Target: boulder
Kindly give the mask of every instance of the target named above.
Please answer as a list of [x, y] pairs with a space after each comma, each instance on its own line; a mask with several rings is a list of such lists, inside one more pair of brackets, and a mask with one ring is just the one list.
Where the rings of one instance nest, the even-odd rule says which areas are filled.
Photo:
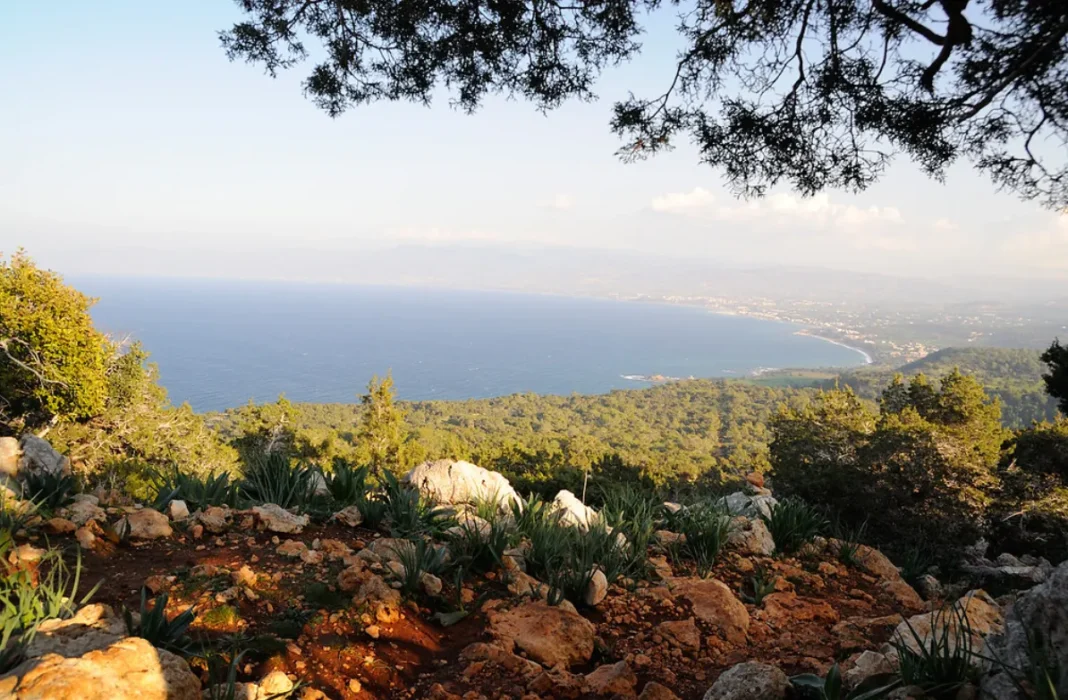
[[724, 497], [720, 502], [732, 516], [743, 515], [749, 518], [757, 519], [761, 517], [770, 517], [772, 508], [778, 505], [778, 501], [773, 496], [763, 494], [751, 495], [739, 491]]
[[18, 474], [19, 460], [21, 453], [18, 440], [13, 437], [2, 437], [0, 440], [0, 475], [8, 477], [14, 477]]
[[982, 697], [994, 697], [1006, 700], [1023, 700], [1024, 696], [1002, 664], [1011, 668], [1028, 668], [1034, 646], [1039, 645], [1048, 654], [1051, 667], [1060, 670], [1053, 673], [1051, 678], [1060, 697], [1068, 697], [1068, 562], [1064, 562], [1053, 570], [1045, 582], [1021, 594], [1009, 609], [1002, 632], [988, 638], [988, 646], [993, 656], [1003, 663], [994, 665], [981, 682]]
[[210, 506], [202, 510], [195, 513], [192, 518], [196, 523], [202, 525], [204, 529], [213, 534], [221, 534], [227, 531], [229, 527], [230, 510], [226, 507]]
[[775, 550], [775, 542], [763, 520], [750, 518], [743, 516], [738, 516], [731, 519], [730, 528], [727, 540], [727, 546], [747, 555], [771, 556]]
[[585, 676], [586, 686], [589, 692], [601, 696], [626, 697], [633, 697], [638, 680], [635, 674], [626, 661], [620, 661], [614, 664], [603, 665]]
[[551, 606], [541, 600], [522, 604], [506, 612], [494, 615], [490, 622], [490, 630], [493, 636], [517, 646], [531, 658], [549, 667], [560, 665], [566, 668], [573, 664], [588, 662], [593, 652], [596, 629], [594, 625], [581, 616], [562, 607]]
[[[865, 545], [858, 545], [855, 556], [855, 560], [860, 568], [884, 580], [897, 580], [901, 578], [899, 569], [879, 550]], [[833, 541], [830, 546], [836, 546]]]
[[899, 577], [897, 580], [884, 580], [879, 583], [879, 588], [889, 594], [894, 600], [897, 605], [905, 612], [912, 612], [921, 610], [925, 607], [923, 599], [920, 596], [909, 584]]
[[171, 520], [176, 521], [181, 521], [187, 519], [189, 516], [189, 512], [188, 507], [185, 501], [176, 499], [169, 502], [167, 506], [167, 513]]
[[88, 494], [79, 494], [74, 497], [74, 502], [66, 508], [67, 517], [78, 526], [83, 526], [91, 520], [102, 522], [106, 521], [107, 515], [106, 511], [99, 506], [99, 500], [96, 496]]
[[737, 598], [728, 586], [715, 579], [677, 578], [668, 581], [668, 585], [674, 595], [689, 602], [696, 618], [718, 630], [726, 640], [734, 644], [741, 644], [745, 642], [750, 622], [750, 616], [744, 605]]
[[77, 698], [81, 700], [192, 700], [201, 698], [200, 682], [182, 658], [170, 652], [154, 648], [146, 639], [132, 637], [117, 640], [106, 647], [68, 658], [57, 653], [27, 660], [0, 678], [0, 696], [17, 700], [57, 700], [61, 698]]
[[57, 476], [70, 474], [70, 460], [53, 449], [47, 441], [32, 434], [28, 433], [22, 436], [19, 442], [21, 454], [18, 464], [18, 471], [20, 475], [36, 473], [45, 473]]
[[77, 657], [92, 651], [105, 648], [125, 636], [127, 632], [124, 621], [109, 606], [101, 604], [90, 604], [79, 609], [73, 617], [66, 619], [52, 619], [41, 622], [33, 638], [27, 645], [26, 654], [28, 658], [36, 658], [51, 654], [67, 657]]
[[418, 489], [422, 494], [443, 505], [453, 505], [483, 501], [495, 501], [501, 508], [508, 508], [511, 503], [521, 503], [521, 499], [504, 476], [465, 461], [437, 460], [422, 463], [411, 470], [404, 478], [404, 482]]
[[[1003, 615], [999, 606], [985, 591], [977, 590], [968, 593], [953, 604], [952, 608], [935, 611], [914, 616], [898, 624], [890, 638], [895, 644], [904, 645], [915, 651], [929, 647], [933, 640], [945, 638], [950, 647], [954, 647], [967, 636], [971, 650], [975, 653], [977, 662], [990, 655], [985, 652], [985, 639], [990, 635], [1001, 632], [1003, 628]], [[889, 643], [884, 651], [891, 660], [896, 660], [897, 652]], [[967, 619], [967, 628], [962, 628], [959, 621], [962, 616]]]
[[335, 513], [332, 517], [333, 520], [349, 527], [357, 527], [362, 524], [363, 520], [362, 514], [358, 507], [354, 505], [350, 505]]
[[593, 573], [590, 579], [585, 592], [584, 599], [585, 604], [589, 606], [595, 606], [601, 603], [607, 595], [608, 589], [608, 582], [606, 577], [602, 570], [598, 568]]
[[734, 666], [722, 674], [704, 695], [704, 700], [781, 700], [785, 698], [790, 685], [788, 677], [778, 668], [765, 664], [753, 662], [746, 662]]
[[600, 515], [593, 509], [585, 505], [571, 492], [567, 490], [562, 490], [555, 497], [551, 506], [551, 511], [557, 514], [563, 524], [578, 528], [583, 531], [588, 530], [591, 525], [600, 522]]
[[116, 532], [122, 533], [128, 531], [129, 537], [136, 539], [157, 539], [170, 537], [172, 533], [170, 523], [166, 515], [151, 508], [143, 508], [127, 515], [115, 524], [114, 528]]
[[847, 669], [842, 675], [842, 679], [846, 688], [854, 688], [872, 676], [891, 673], [895, 670], [894, 664], [883, 654], [869, 650], [865, 650], [851, 659]]
[[275, 504], [270, 503], [252, 508], [252, 512], [256, 517], [261, 527], [272, 532], [287, 534], [299, 534], [309, 522], [309, 517], [305, 515], [295, 515]]

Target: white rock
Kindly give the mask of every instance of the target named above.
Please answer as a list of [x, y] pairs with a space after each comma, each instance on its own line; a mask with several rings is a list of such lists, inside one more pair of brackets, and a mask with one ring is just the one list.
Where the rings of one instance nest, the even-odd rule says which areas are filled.
[[174, 521], [179, 521], [184, 520], [189, 517], [189, 512], [187, 504], [184, 500], [171, 500], [167, 507], [169, 517]]
[[114, 527], [116, 532], [123, 533], [128, 530], [129, 537], [139, 539], [157, 539], [171, 537], [172, 530], [167, 516], [151, 508], [143, 508], [128, 515], [116, 523]]
[[601, 603], [607, 595], [608, 589], [608, 582], [604, 573], [598, 568], [594, 572], [588, 583], [584, 598], [585, 604], [589, 606], [595, 606]]
[[767, 556], [771, 556], [775, 550], [775, 542], [765, 523], [761, 520], [742, 516], [738, 516], [731, 519], [731, 525], [727, 540], [727, 545], [745, 554]]
[[351, 527], [357, 527], [363, 523], [363, 517], [358, 507], [354, 505], [350, 505], [335, 513], [332, 517], [332, 519], [344, 525]]
[[774, 666], [753, 662], [746, 662], [734, 666], [722, 674], [704, 696], [704, 700], [781, 700], [786, 697], [789, 681], [784, 672]]
[[309, 522], [309, 517], [305, 515], [295, 515], [275, 504], [270, 503], [252, 508], [252, 512], [256, 515], [262, 525], [269, 531], [286, 534], [299, 534]]
[[18, 440], [13, 437], [2, 437], [0, 440], [0, 475], [14, 477], [17, 475], [21, 453]]
[[465, 461], [437, 460], [425, 462], [412, 469], [404, 478], [404, 482], [420, 490], [421, 493], [442, 505], [452, 505], [482, 501], [495, 500], [502, 509], [508, 508], [510, 503], [521, 503], [521, 500], [505, 476]]
[[562, 490], [555, 497], [551, 506], [552, 512], [558, 513], [562, 523], [578, 528], [584, 532], [601, 520], [600, 515], [592, 508], [584, 504], [571, 492], [567, 490]]

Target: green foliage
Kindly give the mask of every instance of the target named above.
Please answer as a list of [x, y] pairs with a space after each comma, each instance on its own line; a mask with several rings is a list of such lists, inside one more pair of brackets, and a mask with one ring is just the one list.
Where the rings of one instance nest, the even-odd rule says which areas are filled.
[[1058, 338], [1043, 353], [1040, 358], [1047, 368], [1047, 372], [1042, 375], [1048, 395], [1057, 400], [1061, 412], [1068, 417], [1068, 345], [1061, 345]]
[[374, 474], [379, 474], [386, 470], [398, 470], [403, 464], [401, 455], [406, 436], [404, 412], [394, 404], [394, 389], [391, 373], [387, 373], [387, 377], [380, 379], [374, 375], [368, 386], [367, 393], [360, 397], [362, 412], [357, 433], [357, 439], [368, 452], [368, 462]]
[[23, 529], [38, 513], [39, 506], [31, 501], [20, 501], [16, 499], [9, 499], [5, 491], [0, 491], [0, 543], [9, 542], [11, 534]]
[[777, 553], [785, 555], [795, 554], [806, 544], [811, 542], [827, 528], [827, 520], [819, 510], [798, 498], [785, 498], [770, 509], [770, 516], [760, 516], [774, 540]]
[[392, 536], [405, 538], [426, 535], [440, 537], [447, 529], [455, 524], [452, 510], [439, 507], [421, 496], [418, 490], [405, 487], [389, 472], [384, 472], [385, 496], [385, 517], [388, 522]]
[[763, 567], [757, 567], [754, 572], [747, 580], [748, 586], [748, 590], [743, 586], [741, 593], [741, 598], [746, 602], [757, 606], [761, 605], [765, 597], [775, 592], [778, 576], [772, 573], [767, 572]]
[[330, 472], [325, 475], [325, 481], [332, 500], [337, 505], [343, 507], [358, 504], [366, 500], [367, 488], [367, 478], [369, 474], [369, 466], [355, 466], [342, 458], [335, 458]]
[[116, 348], [93, 325], [89, 310], [94, 300], [65, 285], [58, 274], [38, 268], [24, 252], [18, 251], [7, 260], [0, 258], [0, 394], [4, 399], [7, 420], [18, 420], [27, 425], [42, 423], [53, 417], [80, 419], [90, 418], [103, 412], [108, 398], [107, 371]]
[[674, 530], [685, 538], [679, 545], [673, 556], [686, 558], [694, 562], [698, 576], [706, 577], [710, 574], [721, 549], [725, 544], [729, 533], [730, 516], [716, 503], [706, 501], [685, 507], [675, 514], [672, 521]]
[[978, 674], [979, 650], [973, 649], [973, 638], [970, 623], [964, 610], [953, 604], [932, 612], [931, 631], [926, 640], [905, 620], [910, 638], [894, 637], [890, 643], [897, 652], [899, 660], [899, 672], [905, 686], [918, 686], [924, 690], [924, 696], [940, 700], [952, 700], [963, 685], [975, 679]]
[[856, 566], [860, 563], [858, 557], [859, 550], [865, 539], [867, 527], [867, 519], [858, 526], [852, 527], [842, 524], [840, 520], [836, 519], [832, 527], [836, 548], [835, 555], [839, 562], [851, 566]]
[[153, 500], [154, 507], [161, 510], [172, 500], [180, 500], [185, 501], [191, 512], [211, 506], [237, 506], [240, 495], [240, 485], [231, 481], [229, 473], [209, 474], [202, 476], [181, 472], [176, 464], [170, 471], [155, 471], [156, 494]]
[[181, 655], [189, 655], [192, 642], [188, 635], [188, 629], [196, 617], [192, 606], [172, 619], [168, 619], [166, 611], [169, 596], [165, 593], [158, 596], [149, 604], [148, 591], [147, 587], [142, 587], [139, 614], [139, 620], [135, 621], [131, 612], [124, 609], [123, 613], [128, 635], [144, 638], [154, 646], [165, 649]]
[[40, 470], [26, 472], [21, 476], [23, 483], [23, 494], [25, 498], [33, 502], [40, 508], [49, 511], [53, 511], [69, 503], [78, 490], [78, 484], [76, 478], [69, 474], [57, 474]]
[[828, 672], [825, 679], [813, 674], [803, 674], [789, 678], [792, 685], [799, 693], [802, 699], [821, 700], [876, 700], [887, 696], [900, 685], [900, 679], [893, 674], [876, 674], [866, 679], [851, 691], [845, 689], [838, 664], [836, 662]]
[[403, 575], [400, 580], [402, 593], [409, 597], [415, 597], [421, 590], [423, 574], [439, 575], [444, 570], [447, 550], [421, 538], [416, 540], [407, 540], [403, 543], [396, 546], [395, 550], [397, 557], [403, 568]]
[[228, 661], [217, 654], [211, 654], [207, 655], [208, 667], [208, 673], [211, 678], [223, 677], [222, 682], [210, 684], [204, 691], [204, 700], [238, 700], [237, 692], [238, 674], [245, 652], [241, 652], [231, 657]]
[[845, 524], [857, 526], [866, 520], [883, 541], [904, 542], [924, 539], [936, 544], [952, 546], [973, 542], [983, 527], [984, 518], [998, 488], [997, 465], [1006, 432], [1000, 427], [998, 402], [989, 400], [975, 380], [955, 371], [945, 376], [937, 389], [919, 374], [906, 385], [899, 377], [887, 388], [878, 417], [868, 410], [850, 390], [823, 393], [813, 405], [799, 411], [786, 409], [771, 424], [775, 437], [772, 447], [773, 479], [779, 494], [794, 495], [837, 514]]
[[314, 494], [313, 468], [294, 462], [288, 454], [281, 452], [270, 452], [257, 455], [250, 455], [244, 465], [242, 481], [240, 483], [241, 496], [250, 502], [258, 504], [272, 503], [284, 508], [299, 507], [307, 505], [313, 498]]
[[313, 581], [304, 589], [304, 600], [306, 604], [315, 609], [338, 610], [347, 606], [351, 601], [351, 596], [346, 596], [327, 584], [320, 581]]
[[[45, 620], [70, 617], [95, 594], [99, 584], [93, 588], [79, 600], [80, 577], [82, 569], [80, 550], [72, 572], [65, 564], [61, 551], [49, 548], [38, 562], [39, 575], [37, 579], [28, 571], [10, 567], [0, 574], [0, 649], [6, 649], [13, 636], [18, 633], [20, 639], [27, 640], [32, 637], [37, 625]], [[0, 530], [0, 559], [5, 559], [12, 544], [10, 532]]]
[[452, 565], [463, 571], [481, 574], [503, 564], [503, 553], [513, 545], [514, 535], [501, 518], [497, 517], [488, 521], [488, 529], [479, 526], [479, 522], [472, 520], [463, 520], [458, 527], [458, 531], [449, 535], [448, 542]]

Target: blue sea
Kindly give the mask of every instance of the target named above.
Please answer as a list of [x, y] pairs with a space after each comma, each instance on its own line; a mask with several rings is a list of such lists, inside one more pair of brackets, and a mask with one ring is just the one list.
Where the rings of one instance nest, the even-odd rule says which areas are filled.
[[372, 375], [392, 371], [399, 398], [415, 400], [482, 398], [525, 392], [544, 394], [597, 393], [648, 386], [646, 382], [624, 379], [625, 375], [662, 375], [678, 377], [743, 377], [757, 368], [855, 366], [865, 363], [859, 352], [814, 338], [795, 335], [795, 325], [713, 314], [699, 308], [636, 302], [507, 293], [319, 284], [125, 278], [81, 278], [68, 281], [99, 300], [92, 313], [98, 327], [115, 334], [127, 334], [143, 342], [160, 368], [161, 379], [174, 403], [188, 402], [198, 411], [220, 410], [253, 401], [273, 401], [283, 392], [290, 400], [312, 402], [354, 402]]

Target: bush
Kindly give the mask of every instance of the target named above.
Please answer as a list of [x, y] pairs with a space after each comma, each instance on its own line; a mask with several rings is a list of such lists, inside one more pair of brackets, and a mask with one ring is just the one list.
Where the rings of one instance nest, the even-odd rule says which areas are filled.
[[707, 501], [686, 507], [675, 513], [669, 522], [676, 532], [685, 538], [673, 548], [672, 555], [675, 560], [684, 557], [694, 562], [698, 576], [704, 578], [710, 574], [720, 551], [728, 536], [730, 517], [717, 505]]
[[344, 507], [358, 504], [367, 500], [367, 480], [370, 469], [366, 466], [355, 467], [349, 462], [338, 458], [334, 458], [332, 471], [325, 475], [326, 486], [332, 500], [337, 506]]
[[775, 574], [770, 574], [761, 567], [757, 567], [752, 575], [748, 580], [749, 588], [748, 592], [743, 588], [741, 595], [742, 600], [746, 602], [757, 606], [761, 605], [765, 597], [775, 592], [776, 583], [778, 578]]
[[797, 498], [787, 498], [772, 507], [770, 516], [761, 516], [774, 540], [777, 552], [786, 555], [794, 554], [824, 531], [827, 525], [827, 519], [816, 509]]
[[456, 523], [451, 509], [440, 508], [423, 498], [418, 490], [403, 487], [394, 475], [385, 472], [385, 515], [388, 520], [392, 536], [408, 538], [421, 535], [442, 536], [447, 529]]
[[867, 678], [851, 691], [845, 689], [838, 664], [834, 663], [824, 679], [814, 674], [804, 674], [791, 677], [790, 681], [793, 687], [800, 692], [801, 698], [811, 698], [815, 700], [874, 700], [888, 696], [890, 692], [900, 685], [900, 679], [893, 674], [877, 674]]
[[135, 622], [129, 609], [123, 612], [128, 635], [144, 638], [154, 646], [168, 650], [181, 655], [188, 655], [191, 645], [191, 641], [187, 634], [189, 627], [196, 618], [192, 606], [172, 619], [167, 619], [166, 608], [169, 598], [167, 594], [161, 594], [154, 599], [153, 604], [149, 607], [148, 589], [142, 586], [139, 616], [139, 621]]
[[284, 508], [303, 507], [310, 503], [314, 496], [314, 469], [301, 464], [294, 464], [289, 455], [279, 452], [273, 452], [252, 457], [245, 465], [241, 488], [243, 499], [256, 504], [272, 503]]
[[894, 638], [890, 641], [899, 656], [899, 673], [905, 686], [918, 686], [924, 690], [924, 696], [940, 700], [953, 700], [962, 686], [976, 678], [978, 674], [976, 666], [981, 659], [973, 646], [973, 637], [971, 627], [965, 612], [953, 604], [932, 613], [931, 632], [925, 641], [906, 619], [906, 623], [911, 639]]
[[24, 482], [23, 494], [25, 498], [35, 503], [38, 507], [49, 511], [53, 511], [69, 503], [77, 491], [77, 482], [74, 476], [69, 474], [56, 474], [44, 471], [28, 471], [20, 475]]
[[239, 484], [231, 482], [229, 473], [210, 473], [204, 476], [199, 476], [181, 472], [175, 464], [169, 472], [156, 472], [156, 495], [152, 502], [157, 509], [162, 510], [173, 500], [183, 500], [191, 511], [200, 510], [210, 506], [237, 506], [240, 494]]
[[413, 597], [421, 591], [423, 575], [427, 573], [435, 575], [442, 573], [445, 565], [445, 550], [423, 539], [409, 540], [404, 544], [396, 546], [395, 552], [404, 570], [401, 582], [401, 590], [406, 596]]
[[448, 540], [453, 565], [459, 570], [482, 574], [503, 563], [503, 554], [513, 543], [513, 534], [498, 516], [489, 522], [489, 528], [486, 532], [476, 521], [468, 520], [461, 523], [458, 527], [458, 531], [449, 535]]

